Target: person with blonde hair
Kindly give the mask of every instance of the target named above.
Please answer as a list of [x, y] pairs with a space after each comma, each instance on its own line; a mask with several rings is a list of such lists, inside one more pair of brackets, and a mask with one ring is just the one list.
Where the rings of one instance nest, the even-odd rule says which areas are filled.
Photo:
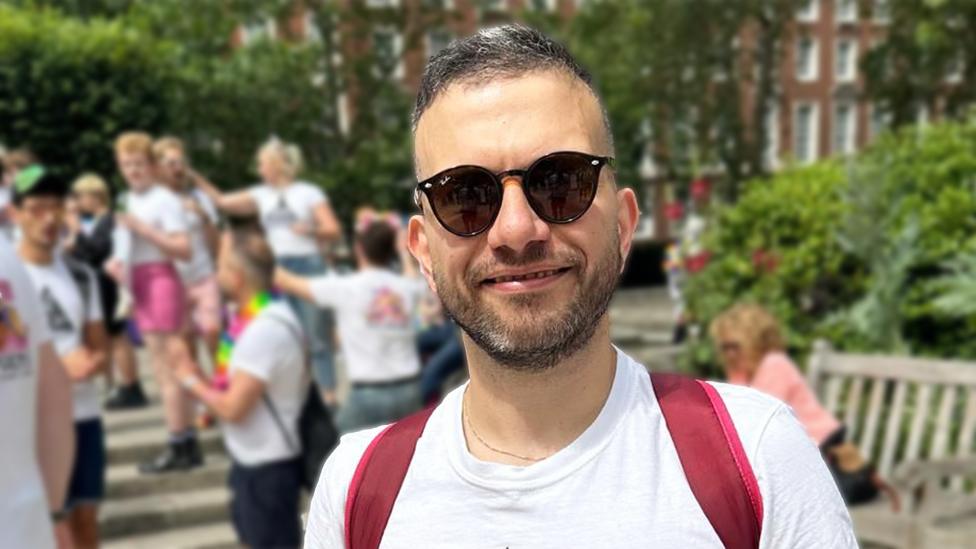
[[[221, 211], [234, 216], [258, 216], [279, 265], [292, 272], [304, 276], [318, 276], [326, 274], [326, 266], [319, 248], [321, 242], [338, 240], [341, 232], [339, 223], [324, 192], [318, 186], [296, 179], [302, 168], [301, 154], [297, 146], [272, 137], [259, 148], [257, 154], [258, 171], [264, 181], [244, 190], [225, 193], [194, 171], [189, 171], [190, 176], [199, 189], [208, 195]], [[331, 314], [295, 297], [287, 297], [289, 303], [300, 319], [309, 339], [311, 361], [316, 380], [326, 403], [333, 406], [336, 402], [336, 381], [331, 336], [333, 323]]]
[[780, 326], [776, 318], [761, 306], [754, 304], [738, 304], [725, 311], [713, 320], [710, 326], [710, 332], [728, 381], [735, 384], [748, 386], [775, 397], [790, 405], [813, 442], [820, 447], [841, 428], [841, 423], [822, 406], [797, 367], [787, 354], [785, 342]]
[[77, 205], [77, 214], [65, 216], [69, 234], [64, 242], [65, 250], [74, 258], [87, 265], [95, 272], [99, 287], [104, 325], [111, 339], [110, 346], [111, 361], [115, 369], [108, 368], [109, 382], [115, 381], [113, 375], [118, 373], [118, 379], [104, 405], [109, 409], [127, 409], [145, 407], [148, 403], [137, 374], [137, 369], [133, 347], [126, 329], [128, 320], [118, 314], [120, 289], [118, 283], [102, 268], [112, 256], [113, 250], [114, 218], [111, 214], [111, 193], [108, 185], [102, 177], [93, 173], [85, 173], [72, 183], [71, 189]]
[[[161, 391], [169, 436], [169, 442], [165, 451], [154, 459], [140, 464], [140, 472], [153, 473], [188, 469], [202, 464], [203, 458], [193, 425], [193, 400], [177, 381], [173, 371], [183, 363], [194, 361], [183, 335], [186, 316], [186, 299], [183, 285], [174, 262], [190, 260], [192, 252], [184, 210], [179, 198], [166, 187], [157, 183], [151, 136], [142, 132], [125, 132], [115, 142], [116, 160], [120, 171], [130, 190], [125, 202], [125, 211], [116, 213], [116, 221], [131, 233], [131, 243], [128, 252], [136, 321], [145, 341]], [[111, 259], [109, 271], [120, 280], [125, 278], [122, 258]]]

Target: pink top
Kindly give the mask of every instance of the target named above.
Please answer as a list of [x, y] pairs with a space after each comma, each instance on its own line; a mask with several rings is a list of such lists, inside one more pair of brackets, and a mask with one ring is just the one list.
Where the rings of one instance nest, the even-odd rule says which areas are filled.
[[730, 382], [751, 387], [781, 400], [791, 407], [808, 434], [818, 446], [840, 427], [839, 421], [822, 406], [797, 367], [784, 352], [770, 352], [764, 357], [750, 382], [743, 377], [730, 376]]

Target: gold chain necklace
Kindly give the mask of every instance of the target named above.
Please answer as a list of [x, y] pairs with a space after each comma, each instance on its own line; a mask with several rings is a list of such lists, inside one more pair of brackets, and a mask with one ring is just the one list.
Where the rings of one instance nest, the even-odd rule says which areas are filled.
[[547, 458], [543, 457], [526, 457], [493, 447], [485, 439], [480, 436], [471, 423], [467, 411], [466, 399], [467, 389], [462, 396], [462, 418], [466, 426], [480, 443], [488, 449], [496, 453], [516, 458], [517, 459], [529, 462], [538, 462]]

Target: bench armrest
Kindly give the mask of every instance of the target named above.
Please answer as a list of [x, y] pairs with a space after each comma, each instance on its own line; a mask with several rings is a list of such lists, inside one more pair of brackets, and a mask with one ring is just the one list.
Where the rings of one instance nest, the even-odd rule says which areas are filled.
[[961, 476], [976, 475], [976, 456], [968, 456], [930, 460], [918, 460], [906, 462], [896, 467], [892, 475], [891, 482], [900, 489], [907, 490], [913, 490], [928, 482], [939, 480], [951, 476]]
[[895, 469], [890, 480], [894, 488], [901, 496], [903, 504], [910, 513], [919, 512], [929, 519], [944, 518], [976, 511], [976, 496], [960, 499], [959, 494], [951, 497], [947, 494], [939, 495], [942, 490], [937, 483], [949, 476], [976, 476], [976, 456], [967, 456], [928, 460], [917, 460], [903, 463]]

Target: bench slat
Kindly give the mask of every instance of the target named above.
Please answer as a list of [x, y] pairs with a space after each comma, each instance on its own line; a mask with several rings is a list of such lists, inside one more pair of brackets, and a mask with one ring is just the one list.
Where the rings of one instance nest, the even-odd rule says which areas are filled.
[[918, 458], [929, 412], [930, 405], [933, 389], [932, 385], [925, 384], [918, 387], [915, 397], [915, 407], [911, 425], [908, 444], [905, 455], [902, 461], [912, 461]]
[[976, 367], [970, 362], [939, 360], [875, 355], [843, 354], [830, 352], [817, 363], [819, 375], [830, 376], [839, 374], [850, 377], [866, 377], [904, 380], [915, 383], [940, 385], [944, 384], [976, 386]]
[[836, 417], [837, 416], [841, 390], [844, 379], [838, 376], [830, 378], [827, 383], [825, 405], [827, 410]]
[[900, 436], [900, 430], [901, 418], [907, 391], [907, 384], [904, 380], [896, 383], [894, 396], [892, 404], [888, 411], [888, 415], [883, 442], [883, 448], [880, 462], [877, 467], [883, 477], [890, 477], [891, 472], [898, 440]]
[[950, 423], [952, 414], [956, 403], [957, 388], [953, 386], [944, 386], [941, 401], [936, 421], [936, 429], [933, 438], [930, 457], [934, 459], [946, 458], [951, 427]]
[[883, 379], [874, 379], [872, 383], [870, 399], [862, 436], [859, 446], [864, 456], [873, 461], [878, 456], [874, 451], [875, 443], [878, 431], [878, 422], [883, 402], [884, 391], [888, 382]]
[[[976, 431], [976, 389], [972, 389], [968, 392], [964, 416], [956, 447], [956, 457], [967, 457], [971, 455], [973, 451], [972, 447], [974, 438], [974, 431]], [[950, 486], [953, 491], [962, 492], [964, 479], [961, 477], [957, 477], [952, 480]]]
[[848, 440], [855, 440], [858, 433], [858, 420], [860, 417], [860, 407], [861, 395], [863, 391], [864, 378], [858, 377], [853, 380], [849, 387], [845, 408], [845, 414], [844, 423], [847, 428]]

